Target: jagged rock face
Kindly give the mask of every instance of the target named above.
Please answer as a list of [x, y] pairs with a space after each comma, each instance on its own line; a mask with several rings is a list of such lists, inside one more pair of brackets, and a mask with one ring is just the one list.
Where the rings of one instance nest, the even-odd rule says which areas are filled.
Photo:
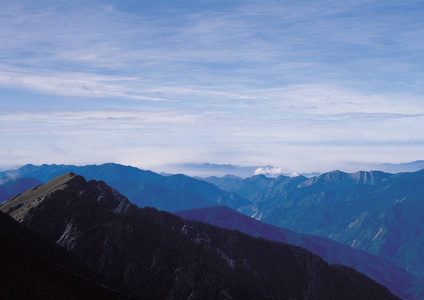
[[[100, 182], [94, 181], [86, 182], [84, 178], [71, 173], [62, 176], [50, 183], [31, 190], [27, 193], [22, 194], [19, 198], [31, 198], [31, 193], [36, 195], [36, 199], [35, 204], [30, 205], [28, 200], [22, 207], [23, 211], [15, 215], [13, 211], [8, 212], [14, 217], [19, 215], [18, 219], [29, 227], [34, 228], [56, 242], [65, 242], [69, 244], [68, 247], [72, 247], [73, 242], [70, 240], [78, 240], [79, 232], [85, 230], [91, 226], [107, 221], [113, 215], [119, 215], [123, 216], [127, 213], [131, 206], [127, 199], [116, 191], [107, 186], [104, 182]], [[7, 210], [7, 202], [4, 209]]]
[[102, 282], [101, 278], [88, 270], [74, 257], [68, 252], [38, 235], [2, 212], [0, 212], [0, 279], [0, 299], [66, 299], [70, 300], [93, 299], [127, 299], [127, 297], [114, 290], [107, 288]]
[[283, 298], [310, 299], [396, 299], [386, 288], [377, 284], [365, 276], [347, 268], [330, 267], [320, 258], [301, 248], [254, 238], [235, 231], [220, 229], [210, 225], [182, 219], [174, 215], [148, 208], [142, 209], [138, 208], [117, 192], [102, 182], [92, 181], [86, 182], [82, 177], [71, 174], [66, 174], [45, 185], [29, 191], [8, 201], [3, 209], [20, 220], [22, 224], [34, 230], [70, 251], [92, 269], [108, 278], [116, 286], [140, 299], [263, 299]]

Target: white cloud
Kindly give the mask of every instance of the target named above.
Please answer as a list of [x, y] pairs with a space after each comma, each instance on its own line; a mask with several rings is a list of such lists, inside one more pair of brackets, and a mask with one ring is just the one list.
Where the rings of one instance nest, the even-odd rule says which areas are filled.
[[14, 181], [19, 178], [19, 174], [17, 172], [13, 171], [7, 171], [2, 178], [1, 176], [0, 179], [0, 185], [1, 185], [9, 181]]
[[281, 168], [268, 166], [266, 167], [261, 167], [257, 168], [255, 172], [254, 171], [254, 175], [258, 175], [262, 174], [264, 175], [273, 176], [280, 175], [285, 173]]

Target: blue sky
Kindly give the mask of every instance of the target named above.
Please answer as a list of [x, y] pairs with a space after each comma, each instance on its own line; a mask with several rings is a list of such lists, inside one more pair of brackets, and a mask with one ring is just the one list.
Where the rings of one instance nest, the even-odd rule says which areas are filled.
[[0, 15], [0, 168], [8, 168], [28, 163], [38, 164], [47, 163], [84, 164], [114, 162], [166, 172], [166, 165], [182, 163], [205, 163], [276, 166], [287, 172], [318, 172], [347, 168], [348, 163], [396, 163], [423, 159], [424, 137], [424, 1], [418, 1], [286, 1], [81, 1], [3, 1]]

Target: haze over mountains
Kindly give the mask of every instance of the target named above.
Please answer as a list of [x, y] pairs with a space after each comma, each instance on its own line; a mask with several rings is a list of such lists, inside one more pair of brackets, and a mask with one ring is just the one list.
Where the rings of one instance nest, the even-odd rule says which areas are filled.
[[[83, 175], [88, 180], [102, 180], [125, 195], [133, 203], [141, 207], [151, 206], [172, 212], [197, 208], [204, 209], [184, 212], [185, 217], [208, 222], [215, 225], [242, 231], [252, 235], [285, 242], [303, 247], [323, 257], [330, 263], [340, 263], [352, 266], [388, 287], [394, 292], [406, 299], [421, 299], [423, 295], [423, 258], [424, 172], [391, 174], [378, 171], [350, 173], [335, 171], [310, 178], [303, 176], [292, 177], [282, 176], [274, 178], [258, 175], [244, 179], [233, 176], [211, 177], [200, 180], [183, 175], [175, 175], [165, 176], [131, 167], [113, 164], [87, 166], [45, 165], [39, 166], [27, 165], [17, 170], [0, 173], [0, 178], [12, 173], [17, 178], [33, 178], [44, 183], [67, 172], [72, 172]], [[221, 207], [211, 208], [215, 206], [227, 206], [257, 220], [295, 231], [288, 231], [257, 222]], [[317, 235], [322, 237], [299, 234], [295, 232]]]
[[[263, 166], [243, 166], [228, 164], [218, 164], [204, 163], [202, 164], [190, 163], [185, 164], [169, 165], [166, 166], [167, 171], [173, 173], [183, 173], [191, 176], [204, 177], [216, 176], [217, 177], [222, 177], [226, 175], [233, 175], [238, 177], [245, 178], [257, 175], [264, 175], [268, 177], [277, 177], [281, 175], [288, 176], [296, 176], [301, 175], [307, 177], [319, 176], [321, 172], [304, 172], [297, 170], [289, 170], [281, 166], [273, 166], [269, 165]], [[424, 160], [413, 161], [413, 162], [393, 164], [385, 163], [386, 164], [368, 163], [342, 163], [339, 168], [346, 172], [367, 171], [377, 170], [390, 173], [409, 172], [415, 172], [424, 169]]]
[[39, 180], [32, 178], [13, 178], [5, 177], [1, 179], [0, 180], [0, 203], [1, 203], [7, 200], [15, 195], [23, 192], [30, 188], [43, 183]]
[[133, 297], [143, 299], [269, 299], [282, 298], [305, 299], [397, 299], [384, 287], [350, 268], [339, 266], [330, 266], [317, 256], [301, 248], [254, 238], [236, 231], [232, 231], [193, 221], [188, 221], [168, 213], [149, 208], [141, 209], [132, 204], [123, 196], [101, 181], [87, 181], [79, 175], [68, 173], [10, 199], [0, 208], [26, 227], [67, 250], [92, 271], [103, 275], [109, 284]]

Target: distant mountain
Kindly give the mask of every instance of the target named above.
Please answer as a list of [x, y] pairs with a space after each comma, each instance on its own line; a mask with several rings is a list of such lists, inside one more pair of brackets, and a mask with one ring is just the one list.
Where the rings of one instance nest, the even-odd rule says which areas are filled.
[[206, 181], [215, 185], [223, 190], [236, 193], [249, 200], [254, 203], [263, 201], [285, 192], [285, 191], [291, 189], [309, 178], [303, 176], [291, 177], [282, 175], [275, 178], [271, 178], [261, 174], [262, 175], [257, 175], [244, 179], [236, 177], [225, 176], [220, 178], [218, 177], [210, 177], [203, 179]]
[[13, 172], [15, 177], [31, 177], [46, 182], [56, 177], [68, 172], [72, 172], [80, 174], [86, 178], [104, 181], [124, 194], [131, 202], [140, 206], [146, 205], [169, 211], [173, 211], [211, 206], [224, 205], [235, 209], [242, 206], [249, 204], [249, 201], [236, 194], [220, 190], [214, 185], [183, 175], [162, 176], [153, 172], [138, 169], [138, 168], [116, 164], [106, 164], [102, 165], [75, 166], [69, 165], [44, 165], [40, 166], [26, 165], [14, 171], [7, 171], [9, 174]]
[[424, 250], [423, 246], [424, 236], [424, 170], [420, 172], [392, 174], [376, 171], [368, 172], [346, 173], [339, 171], [334, 171], [309, 179], [302, 177], [287, 178], [283, 177], [274, 179], [254, 176], [243, 180], [214, 181], [216, 185], [223, 189], [238, 193], [255, 203], [237, 209], [241, 212], [263, 222], [298, 232], [322, 236], [377, 255], [393, 262], [416, 276], [424, 276]]
[[87, 181], [82, 177], [71, 173], [67, 173], [45, 184], [29, 190], [7, 201], [0, 208], [22, 224], [65, 249], [82, 261], [92, 270], [106, 277], [134, 297], [141, 299], [292, 299], [398, 299], [383, 286], [376, 283], [364, 275], [347, 267], [330, 266], [317, 256], [299, 247], [254, 238], [236, 231], [222, 229], [206, 224], [182, 219], [174, 215], [149, 208], [141, 209], [132, 204], [124, 197], [101, 181]]
[[[280, 168], [268, 165], [266, 166], [242, 166], [227, 164], [218, 164], [204, 163], [202, 164], [188, 163], [185, 164], [170, 165], [166, 167], [171, 171], [174, 170], [175, 172], [182, 173], [201, 178], [214, 176], [219, 177], [230, 175], [245, 178], [260, 174], [265, 175], [271, 177], [277, 177], [281, 175], [290, 176], [293, 174]], [[309, 173], [301, 175], [308, 177], [319, 175], [319, 173]]]
[[417, 160], [419, 161], [407, 162], [409, 163], [391, 164], [390, 163], [374, 165], [375, 169], [378, 170], [391, 173], [410, 172], [415, 172], [424, 169], [424, 160]]
[[193, 176], [197, 176], [201, 177], [214, 175], [215, 176], [219, 176], [232, 175], [242, 177], [249, 177], [255, 174], [255, 171], [260, 167], [256, 166], [240, 166], [228, 164], [217, 164], [205, 163], [201, 164], [189, 163], [172, 166], [172, 169], [174, 169], [178, 172], [181, 172]]
[[[226, 175], [233, 175], [244, 179], [250, 177], [257, 175], [264, 175], [268, 177], [275, 178], [279, 176], [288, 176], [292, 177], [299, 176], [304, 176], [309, 178], [319, 176], [323, 173], [315, 172], [289, 172], [277, 167], [271, 166], [255, 166], [243, 167], [235, 165], [223, 164], [225, 165], [204, 163], [205, 164], [185, 164], [174, 166], [174, 168], [186, 174], [203, 178], [214, 177], [223, 177]], [[359, 170], [366, 171], [380, 171], [394, 174], [404, 172], [415, 172], [424, 169], [424, 159], [411, 162], [394, 164], [392, 163], [385, 163], [381, 164], [375, 163], [345, 163], [340, 166], [343, 171], [354, 172]]]
[[220, 205], [217, 202], [197, 194], [184, 191], [174, 190], [170, 190], [158, 185], [154, 185], [144, 182], [136, 183], [138, 182], [110, 182], [109, 184], [118, 190], [131, 200], [132, 203], [140, 207], [153, 207], [159, 210], [164, 210], [170, 212], [174, 212], [183, 209], [190, 209], [200, 207], [206, 207]]
[[18, 178], [0, 177], [0, 203], [1, 203], [16, 195], [25, 191], [28, 189], [36, 186], [43, 183], [43, 182], [33, 178]]
[[235, 229], [252, 236], [285, 243], [302, 247], [321, 257], [330, 264], [341, 264], [351, 267], [388, 287], [391, 291], [404, 299], [414, 299], [413, 292], [413, 285], [415, 280], [411, 274], [392, 263], [364, 251], [358, 250], [334, 241], [316, 236], [296, 233], [292, 231], [263, 223], [239, 213], [227, 207], [208, 207], [210, 208], [196, 209], [178, 212], [176, 214], [184, 218], [208, 223], [222, 228]]

